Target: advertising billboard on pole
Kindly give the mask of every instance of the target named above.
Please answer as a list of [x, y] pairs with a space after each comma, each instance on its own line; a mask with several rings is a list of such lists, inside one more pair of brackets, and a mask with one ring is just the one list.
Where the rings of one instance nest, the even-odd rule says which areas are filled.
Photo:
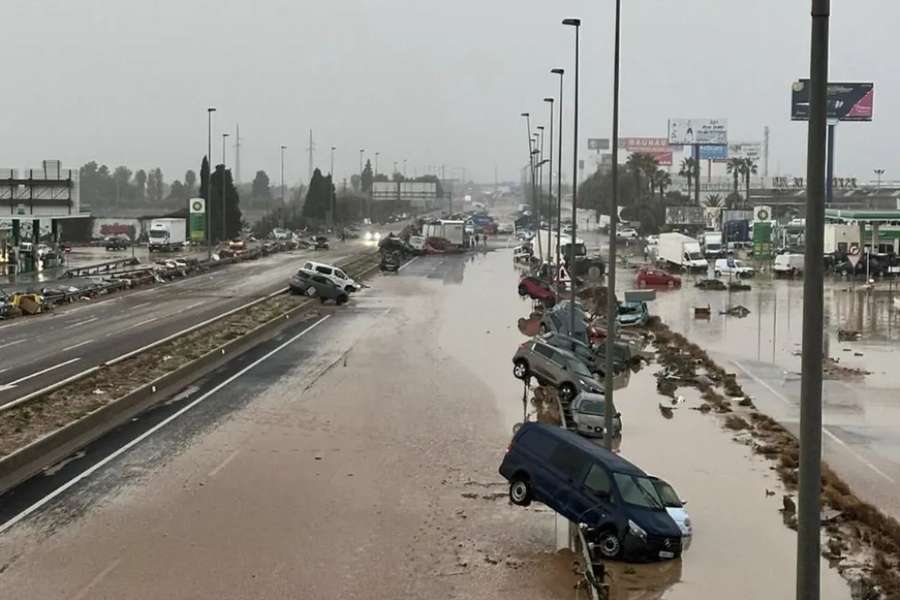
[[610, 146], [610, 140], [607, 138], [588, 138], [588, 149], [596, 151], [609, 150]]
[[699, 158], [702, 160], [712, 160], [719, 161], [727, 159], [729, 156], [729, 147], [724, 145], [700, 145]]
[[198, 197], [189, 199], [189, 216], [190, 238], [192, 242], [202, 242], [206, 236], [206, 218], [205, 209], [206, 211], [205, 199]]
[[673, 150], [669, 144], [667, 138], [649, 137], [630, 137], [619, 139], [619, 146], [624, 148], [627, 152], [636, 153], [648, 154], [654, 157], [660, 166], [671, 166], [673, 163]]
[[[870, 82], [837, 82], [827, 84], [827, 119], [842, 121], [871, 121], [873, 116], [874, 84]], [[791, 107], [791, 119], [798, 121], [807, 121], [809, 116], [809, 79], [800, 79], [792, 84]]]
[[668, 123], [668, 140], [670, 144], [705, 145], [727, 145], [727, 119], [670, 119]]

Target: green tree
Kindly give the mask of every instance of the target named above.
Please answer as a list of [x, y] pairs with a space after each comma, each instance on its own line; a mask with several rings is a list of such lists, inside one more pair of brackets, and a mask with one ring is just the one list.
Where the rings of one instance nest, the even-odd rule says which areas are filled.
[[667, 170], [657, 168], [651, 179], [651, 186], [659, 191], [660, 199], [664, 199], [665, 195], [665, 191], [671, 184], [671, 177]]
[[161, 169], [156, 168], [147, 173], [146, 188], [147, 199], [154, 204], [160, 204], [164, 195], [164, 186], [163, 175]]
[[181, 204], [190, 197], [187, 187], [178, 180], [175, 180], [171, 185], [166, 200], [167, 204], [177, 205]]
[[137, 202], [143, 202], [145, 196], [148, 177], [147, 173], [142, 168], [134, 174], [134, 183]]
[[707, 194], [704, 202], [705, 206], [711, 208], [717, 208], [722, 206], [722, 195], [715, 193], [711, 194]]
[[733, 176], [733, 193], [737, 195], [739, 194], [739, 181], [741, 174], [741, 170], [743, 162], [741, 158], [729, 158], [726, 164], [727, 173], [732, 174]]
[[750, 200], [750, 182], [751, 176], [757, 174], [757, 166], [754, 160], [749, 158], [742, 159], [742, 164], [740, 168], [741, 175], [743, 176], [746, 188], [746, 194], [745, 196], [746, 202], [749, 206]]
[[319, 220], [325, 220], [332, 207], [333, 191], [333, 186], [329, 177], [323, 176], [320, 170], [316, 168], [311, 179], [302, 212], [303, 217]]
[[268, 202], [272, 199], [270, 184], [270, 179], [264, 170], [257, 171], [251, 186], [251, 195], [254, 200]]
[[365, 166], [361, 175], [361, 192], [371, 194], [374, 176], [370, 160], [366, 160]]
[[679, 176], [685, 177], [687, 179], [688, 189], [688, 198], [692, 197], [693, 183], [695, 177], [699, 176], [699, 166], [696, 160], [692, 158], [683, 159], [680, 167]]
[[[233, 183], [231, 171], [225, 169], [223, 165], [219, 164], [210, 179], [210, 197], [208, 201], [210, 221], [210, 233], [213, 241], [220, 241], [236, 237], [240, 234], [242, 215], [240, 208], [239, 194]], [[225, 189], [224, 203], [225, 221], [223, 225], [223, 184]]]
[[192, 169], [188, 169], [185, 174], [184, 179], [184, 186], [187, 194], [189, 198], [193, 195], [197, 180], [197, 175]]
[[205, 155], [202, 160], [200, 174], [200, 182], [199, 197], [209, 200], [208, 192], [209, 188], [210, 167], [208, 159]]
[[117, 203], [123, 200], [131, 199], [131, 183], [132, 171], [124, 166], [117, 166], [112, 175], [113, 180], [115, 184], [115, 190], [116, 194], [115, 199]]

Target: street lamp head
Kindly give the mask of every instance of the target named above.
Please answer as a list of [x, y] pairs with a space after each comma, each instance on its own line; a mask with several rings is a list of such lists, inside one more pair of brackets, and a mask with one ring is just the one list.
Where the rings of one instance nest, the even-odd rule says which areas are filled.
[[548, 97], [543, 99], [544, 102], [552, 103], [551, 104], [555, 102], [555, 99], [551, 97]]
[[520, 116], [525, 117], [529, 117], [530, 115], [530, 113], [526, 112], [524, 112], [520, 114], [522, 115]]
[[207, 111], [208, 111], [209, 113], [217, 111], [215, 107], [208, 107]]
[[553, 74], [563, 75], [565, 71], [563, 68], [554, 68], [549, 71]]
[[224, 138], [226, 138], [230, 136], [230, 133], [223, 133], [222, 136]]
[[576, 18], [567, 18], [562, 21], [563, 25], [579, 27], [581, 24], [581, 20]]
[[287, 146], [285, 145], [281, 145], [281, 150], [283, 150], [287, 149]]

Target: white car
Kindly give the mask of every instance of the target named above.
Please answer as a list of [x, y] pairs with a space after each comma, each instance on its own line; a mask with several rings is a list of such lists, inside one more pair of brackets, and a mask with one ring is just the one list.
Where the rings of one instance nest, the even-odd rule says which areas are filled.
[[714, 268], [716, 277], [723, 275], [733, 275], [739, 278], [752, 277], [755, 273], [754, 269], [742, 261], [730, 257], [725, 259], [716, 259]]
[[617, 230], [617, 237], [621, 239], [631, 240], [632, 239], [637, 239], [639, 236], [637, 230], [631, 227], [624, 227]]
[[672, 486], [663, 480], [656, 477], [650, 477], [659, 496], [663, 501], [663, 503], [669, 516], [677, 525], [682, 533], [682, 552], [687, 551], [691, 544], [693, 532], [690, 518], [685, 508], [686, 502], [680, 499], [678, 495]]
[[311, 261], [306, 261], [301, 269], [309, 273], [314, 273], [322, 275], [329, 279], [342, 289], [349, 293], [357, 291], [363, 287], [339, 268], [335, 266]]
[[804, 269], [804, 262], [805, 258], [803, 254], [798, 254], [784, 253], [776, 256], [774, 261], [773, 270], [776, 276], [793, 276], [802, 273]]

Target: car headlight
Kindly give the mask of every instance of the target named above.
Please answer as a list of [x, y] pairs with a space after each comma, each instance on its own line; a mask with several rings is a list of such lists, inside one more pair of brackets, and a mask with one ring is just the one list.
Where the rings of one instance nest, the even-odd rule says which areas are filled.
[[366, 232], [364, 237], [365, 241], [371, 241], [373, 240], [373, 236], [372, 232]]
[[646, 531], [633, 521], [629, 519], [628, 521], [628, 525], [630, 533], [644, 541], [646, 541], [647, 537]]
[[374, 239], [377, 241], [381, 239], [381, 237], [382, 237], [380, 232], [375, 232], [374, 235]]
[[689, 532], [692, 528], [692, 526], [690, 518], [685, 518], [684, 520], [684, 524], [685, 528], [689, 530]]

